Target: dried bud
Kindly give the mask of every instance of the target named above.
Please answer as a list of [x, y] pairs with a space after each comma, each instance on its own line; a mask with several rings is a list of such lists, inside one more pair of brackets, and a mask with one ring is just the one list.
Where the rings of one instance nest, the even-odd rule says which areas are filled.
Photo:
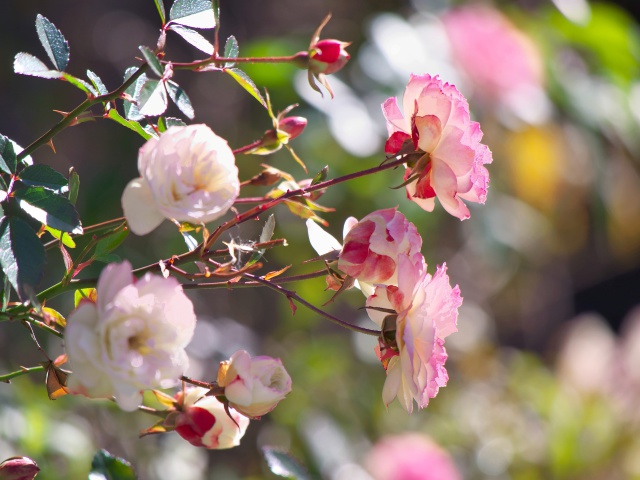
[[348, 42], [343, 42], [333, 39], [323, 39], [311, 46], [310, 53], [309, 69], [314, 75], [321, 74], [331, 74], [340, 70], [349, 60], [350, 56], [345, 48], [351, 44]]
[[35, 461], [27, 457], [12, 457], [0, 463], [0, 480], [32, 480], [40, 470]]

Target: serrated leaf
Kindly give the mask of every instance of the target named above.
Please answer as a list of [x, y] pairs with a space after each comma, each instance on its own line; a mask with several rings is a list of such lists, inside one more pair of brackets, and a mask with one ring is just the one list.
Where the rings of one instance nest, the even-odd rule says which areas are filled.
[[170, 10], [170, 21], [190, 27], [204, 29], [210, 29], [215, 28], [216, 24], [213, 6], [211, 0], [176, 0]]
[[186, 123], [182, 120], [178, 118], [172, 117], [165, 117], [166, 127], [169, 128], [173, 126], [186, 126]]
[[38, 14], [36, 21], [36, 28], [39, 39], [47, 54], [57, 70], [62, 71], [67, 67], [69, 60], [70, 53], [68, 43], [60, 31], [44, 16]]
[[63, 175], [46, 165], [39, 164], [30, 166], [21, 171], [18, 178], [24, 185], [36, 187], [41, 187], [59, 194], [65, 193], [69, 190], [68, 185], [68, 181]]
[[214, 46], [204, 37], [196, 31], [187, 27], [178, 24], [170, 25], [168, 29], [173, 31], [179, 35], [191, 45], [209, 55], [213, 55], [214, 50]]
[[20, 208], [32, 217], [45, 225], [47, 225], [59, 230], [76, 234], [80, 234], [83, 232], [79, 216], [74, 206], [67, 198], [63, 197], [41, 187], [20, 188], [14, 192], [14, 196], [17, 201]]
[[79, 191], [80, 181], [78, 174], [72, 166], [69, 171], [69, 179], [68, 183], [69, 187], [68, 199], [74, 206], [76, 203]]
[[[144, 116], [140, 114], [138, 106], [134, 103], [137, 98], [142, 87], [147, 80], [146, 74], [142, 74], [136, 81], [125, 90], [125, 94], [132, 100], [123, 102], [124, 111], [126, 119], [133, 120], [140, 120], [144, 119]], [[136, 67], [130, 67], [125, 71], [124, 80], [125, 81], [139, 69]]]
[[62, 73], [56, 70], [52, 70], [36, 57], [30, 54], [24, 52], [20, 52], [15, 56], [14, 63], [14, 73], [33, 76], [49, 79], [56, 79], [62, 77]]
[[46, 257], [44, 248], [34, 230], [23, 220], [14, 216], [4, 216], [0, 222], [0, 265], [4, 273], [13, 287], [18, 293], [21, 300], [26, 301], [35, 295], [37, 285], [43, 277]]
[[90, 301], [96, 304], [97, 300], [97, 290], [94, 288], [87, 288], [83, 289], [79, 289], [74, 292], [74, 307], [77, 308], [80, 302], [84, 300]]
[[139, 46], [139, 50], [140, 50], [144, 58], [153, 72], [160, 77], [164, 76], [163, 75], [163, 68], [160, 62], [157, 57], [149, 47], [142, 45], [144, 46]]
[[159, 80], [147, 79], [142, 86], [139, 93], [134, 99], [137, 101], [139, 113], [143, 116], [158, 116], [165, 112], [168, 105], [167, 92], [165, 86], [165, 82]]
[[163, 0], [154, 0], [157, 9], [161, 19], [162, 25], [164, 26], [166, 22], [166, 15]]
[[106, 87], [99, 76], [90, 70], [87, 70], [87, 76], [92, 83], [99, 95], [105, 95], [109, 93]]
[[260, 92], [253, 81], [251, 79], [245, 72], [237, 68], [232, 68], [223, 70], [230, 75], [246, 90], [257, 100], [266, 108], [266, 103]]
[[276, 447], [265, 446], [261, 448], [263, 454], [271, 472], [279, 476], [296, 479], [297, 480], [312, 480], [309, 474], [291, 454]]
[[135, 480], [136, 478], [132, 467], [130, 463], [123, 459], [112, 455], [103, 449], [96, 453], [92, 461], [91, 467], [91, 471], [89, 474], [89, 480]]
[[65, 72], [62, 73], [62, 78], [77, 88], [90, 95], [97, 96], [98, 94], [92, 85], [85, 81]]
[[172, 100], [185, 115], [188, 119], [193, 119], [195, 114], [192, 104], [185, 91], [176, 83], [172, 81], [168, 81], [166, 86], [170, 97]]
[[68, 233], [58, 230], [48, 226], [45, 226], [45, 230], [49, 232], [53, 237], [61, 241], [63, 245], [72, 248], [77, 247], [75, 243]]
[[[232, 34], [227, 40], [225, 46], [224, 53], [224, 57], [229, 58], [237, 58], [239, 54], [239, 46], [236, 38]], [[226, 62], [225, 67], [229, 68], [234, 66], [236, 62]]]
[[153, 137], [151, 134], [144, 130], [144, 129], [137, 121], [133, 120], [128, 120], [121, 116], [115, 109], [111, 109], [108, 114], [108, 118], [109, 118], [126, 127], [134, 131], [140, 135], [146, 140], [147, 140]]
[[1, 170], [8, 174], [12, 174], [16, 172], [17, 164], [17, 157], [14, 149], [14, 145], [12, 141], [7, 137], [0, 134], [0, 170]]

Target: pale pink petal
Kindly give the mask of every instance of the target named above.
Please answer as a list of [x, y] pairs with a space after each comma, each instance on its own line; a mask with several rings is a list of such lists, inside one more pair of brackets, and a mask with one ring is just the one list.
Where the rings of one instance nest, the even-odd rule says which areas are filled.
[[432, 152], [440, 140], [442, 133], [442, 123], [438, 117], [434, 115], [415, 116], [415, 125], [418, 132], [418, 147], [425, 152]]
[[411, 74], [410, 79], [405, 90], [403, 98], [403, 108], [405, 116], [409, 119], [415, 113], [417, 113], [415, 104], [424, 88], [432, 81], [432, 77], [428, 74], [420, 75]]
[[430, 212], [434, 211], [435, 205], [435, 198], [430, 198], [424, 199], [416, 197], [416, 189], [417, 181], [414, 181], [406, 186], [407, 196], [409, 199], [417, 204], [424, 210]]
[[123, 192], [122, 201], [122, 207], [130, 230], [137, 235], [144, 235], [149, 233], [160, 225], [164, 219], [164, 217], [157, 208], [152, 193], [145, 180], [140, 178], [130, 181]]
[[470, 217], [469, 210], [457, 196], [457, 178], [449, 166], [443, 162], [432, 159], [433, 164], [432, 171], [432, 179], [433, 187], [436, 192], [438, 198], [446, 211], [462, 220]]
[[389, 135], [390, 136], [399, 131], [407, 134], [410, 132], [409, 123], [404, 117], [398, 106], [396, 97], [389, 97], [382, 105], [383, 114], [387, 122], [387, 127]]
[[134, 282], [131, 264], [126, 260], [120, 263], [112, 263], [106, 266], [101, 273], [98, 281], [97, 288], [98, 296], [97, 303], [99, 311], [105, 311], [108, 305], [113, 302], [120, 291]]

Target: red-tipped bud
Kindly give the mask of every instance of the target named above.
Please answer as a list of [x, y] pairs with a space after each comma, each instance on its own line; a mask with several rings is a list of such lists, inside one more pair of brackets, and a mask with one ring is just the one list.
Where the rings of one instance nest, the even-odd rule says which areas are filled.
[[278, 130], [287, 134], [289, 140], [295, 138], [301, 134], [305, 128], [307, 124], [307, 119], [303, 117], [296, 116], [294, 117], [287, 117], [282, 119], [278, 121]]
[[345, 48], [351, 44], [347, 42], [343, 42], [333, 39], [325, 39], [319, 41], [313, 45], [310, 50], [310, 56], [309, 69], [314, 74], [331, 74], [337, 72], [347, 63], [350, 58], [349, 54]]
[[0, 480], [32, 480], [40, 470], [36, 463], [31, 459], [27, 457], [12, 457], [0, 463]]

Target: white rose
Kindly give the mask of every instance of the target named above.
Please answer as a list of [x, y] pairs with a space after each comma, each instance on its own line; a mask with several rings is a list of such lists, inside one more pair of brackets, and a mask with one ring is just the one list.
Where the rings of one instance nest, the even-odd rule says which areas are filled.
[[238, 195], [240, 186], [234, 154], [225, 140], [218, 136], [205, 124], [171, 127], [158, 138], [153, 138], [140, 148], [138, 158], [138, 167], [141, 177], [131, 181], [124, 190], [122, 198], [123, 210], [131, 231], [138, 235], [147, 234], [157, 227], [165, 218], [183, 222], [198, 224], [210, 222], [224, 215], [233, 204]]
[[259, 417], [271, 411], [291, 390], [291, 379], [280, 360], [265, 356], [251, 357], [247, 351], [240, 350], [233, 354], [229, 361], [221, 362], [218, 374], [218, 385], [225, 388], [224, 394], [231, 406], [241, 413], [250, 417]]
[[182, 405], [180, 413], [176, 420], [175, 431], [194, 446], [200, 446], [210, 449], [227, 449], [239, 445], [241, 439], [245, 433], [250, 422], [248, 418], [229, 408], [229, 415], [225, 410], [224, 405], [213, 396], [205, 396], [208, 390], [200, 387], [192, 387], [183, 392], [179, 392], [177, 397]]
[[110, 264], [101, 273], [97, 287], [97, 303], [83, 300], [68, 318], [65, 336], [65, 345], [69, 362], [73, 372], [69, 378], [68, 387], [71, 392], [91, 397], [114, 397], [123, 410], [134, 411], [142, 400], [142, 390], [175, 386], [188, 365], [188, 358], [184, 349], [193, 336], [196, 320], [192, 303], [176, 279], [148, 274], [135, 282], [130, 265], [127, 261], [119, 264]]

